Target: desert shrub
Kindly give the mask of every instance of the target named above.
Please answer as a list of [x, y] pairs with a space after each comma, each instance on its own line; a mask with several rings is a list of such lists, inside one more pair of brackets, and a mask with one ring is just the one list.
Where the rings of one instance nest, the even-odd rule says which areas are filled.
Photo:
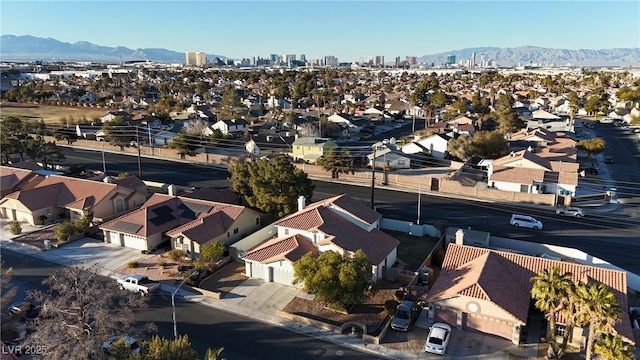
[[22, 231], [22, 229], [19, 221], [12, 221], [10, 224], [10, 231], [13, 235], [17, 235], [21, 233]]
[[172, 261], [181, 261], [187, 254], [184, 250], [178, 249], [174, 249], [170, 251], [169, 250], [168, 254]]
[[135, 261], [131, 261], [127, 264], [128, 268], [137, 268], [139, 264], [139, 262], [134, 260]]
[[399, 302], [395, 300], [386, 300], [384, 304], [384, 309], [385, 313], [389, 316], [393, 316], [395, 313], [396, 309], [399, 304]]

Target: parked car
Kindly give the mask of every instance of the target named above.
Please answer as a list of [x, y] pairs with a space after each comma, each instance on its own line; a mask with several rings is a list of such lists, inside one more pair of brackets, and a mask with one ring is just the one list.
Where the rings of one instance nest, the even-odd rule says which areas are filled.
[[523, 227], [530, 228], [538, 230], [543, 228], [543, 224], [541, 222], [530, 216], [517, 214], [512, 214], [510, 221], [510, 225], [517, 227]]
[[575, 207], [562, 207], [564, 208], [557, 209], [556, 212], [557, 215], [564, 216], [577, 217], [579, 218], [584, 216], [584, 212], [581, 208]]
[[425, 345], [425, 351], [431, 353], [440, 355], [444, 355], [446, 351], [450, 339], [451, 333], [451, 328], [448, 324], [442, 323], [435, 323], [430, 327], [429, 332]]
[[140, 344], [138, 342], [135, 338], [128, 336], [116, 336], [110, 338], [102, 344], [102, 349], [106, 354], [110, 354], [111, 352], [110, 350], [114, 343], [121, 339], [122, 339], [129, 345], [132, 354], [140, 354], [141, 348]]
[[118, 285], [121, 290], [126, 290], [136, 292], [143, 296], [160, 291], [160, 283], [155, 281], [150, 280], [146, 275], [140, 274], [136, 274], [134, 275], [127, 275], [120, 277], [117, 281]]
[[586, 168], [579, 168], [578, 171], [580, 173], [584, 171], [587, 174], [594, 175], [598, 175], [599, 173], [599, 172], [596, 168], [590, 167]]
[[604, 163], [607, 164], [613, 164], [614, 162], [613, 158], [608, 156], [604, 158]]
[[391, 328], [395, 330], [402, 331], [408, 331], [411, 325], [417, 314], [417, 308], [415, 302], [406, 300], [397, 307], [397, 308], [391, 323]]

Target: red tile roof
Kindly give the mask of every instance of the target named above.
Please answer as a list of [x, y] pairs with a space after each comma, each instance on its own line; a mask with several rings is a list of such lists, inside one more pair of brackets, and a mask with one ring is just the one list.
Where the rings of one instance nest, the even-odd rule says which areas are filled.
[[300, 235], [297, 234], [292, 236], [284, 238], [278, 238], [272, 239], [262, 244], [244, 255], [242, 259], [256, 261], [264, 264], [285, 259], [294, 262], [298, 260], [304, 255], [311, 252], [316, 257], [319, 253], [318, 249], [307, 239]]
[[[621, 309], [627, 309], [627, 281], [626, 272], [579, 264], [525, 255], [451, 243], [447, 248], [440, 275], [429, 292], [427, 301], [435, 301], [460, 295], [489, 300], [522, 322], [526, 322], [530, 302], [531, 278], [543, 270], [558, 266], [562, 272], [571, 273], [574, 282], [584, 281], [586, 276], [590, 279], [607, 285], [616, 296]], [[614, 327], [616, 331], [629, 340], [634, 341], [629, 318], [623, 314], [621, 322], [617, 323]]]

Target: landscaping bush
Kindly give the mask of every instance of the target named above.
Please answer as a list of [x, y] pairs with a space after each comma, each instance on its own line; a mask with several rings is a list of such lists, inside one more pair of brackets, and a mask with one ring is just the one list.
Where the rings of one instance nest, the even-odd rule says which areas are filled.
[[10, 225], [10, 231], [13, 235], [17, 235], [21, 233], [22, 231], [22, 229], [19, 221], [12, 221]]
[[399, 302], [395, 300], [386, 300], [384, 304], [384, 309], [385, 313], [389, 316], [394, 316], [397, 306], [398, 308]]
[[137, 268], [139, 264], [139, 262], [134, 260], [135, 261], [131, 261], [127, 264], [128, 266], [128, 268]]
[[176, 261], [181, 261], [187, 254], [184, 250], [178, 249], [174, 249], [170, 251], [169, 250], [168, 254], [171, 260]]

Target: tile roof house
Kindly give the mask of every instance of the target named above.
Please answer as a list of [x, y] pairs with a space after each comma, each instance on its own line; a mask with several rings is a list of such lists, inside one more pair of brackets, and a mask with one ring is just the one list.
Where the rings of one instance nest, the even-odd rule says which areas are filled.
[[363, 250], [373, 267], [373, 273], [378, 277], [383, 276], [383, 268], [393, 266], [396, 260], [399, 241], [378, 229], [378, 223], [382, 215], [344, 194], [319, 201], [304, 208], [304, 202], [300, 200], [298, 211], [276, 222], [277, 236], [242, 255], [247, 276], [260, 278], [270, 282], [276, 282], [292, 286], [293, 274], [293, 263], [305, 254], [310, 252], [315, 255], [328, 251], [335, 251], [344, 256], [349, 256], [359, 249]]
[[25, 190], [33, 187], [46, 178], [44, 175], [42, 175], [35, 171], [27, 169], [4, 166], [0, 166], [0, 196], [3, 197], [17, 190]]
[[[621, 309], [627, 309], [627, 272], [532, 256], [452, 243], [448, 245], [440, 274], [425, 299], [430, 306], [429, 316], [437, 320], [465, 330], [482, 332], [511, 340], [515, 344], [519, 344], [526, 328], [539, 328], [542, 324], [533, 321], [529, 314], [533, 311], [530, 293], [532, 285], [530, 279], [541, 271], [558, 266], [563, 273], [571, 273], [574, 282], [598, 282], [607, 285], [615, 295]], [[635, 343], [629, 317], [623, 315], [621, 321], [615, 324], [612, 330], [623, 336], [628, 342]], [[572, 344], [583, 347], [586, 342], [583, 329], [575, 328], [570, 339]], [[564, 319], [560, 318], [559, 324], [563, 324]]]
[[0, 202], [0, 214], [2, 218], [24, 222], [34, 225], [42, 222], [45, 218], [49, 220], [65, 217], [73, 221], [82, 217], [85, 208], [92, 208], [95, 220], [106, 220], [116, 215], [135, 208], [143, 204], [146, 198], [146, 193], [135, 187], [129, 187], [126, 182], [119, 184], [118, 182], [108, 183], [55, 175], [50, 175], [32, 187], [21, 189], [5, 196]]
[[[170, 238], [172, 248], [182, 249], [186, 251], [193, 257], [197, 257], [200, 251], [200, 246], [216, 241], [229, 245], [257, 229], [260, 224], [260, 213], [247, 207], [231, 204], [199, 199], [187, 196], [173, 196], [161, 194], [155, 194], [138, 209], [103, 224], [99, 228], [103, 231], [105, 242], [113, 243], [135, 249], [151, 251], [159, 246]], [[207, 190], [200, 193], [206, 196], [211, 195], [211, 191]], [[197, 196], [198, 190], [190, 195]]]
[[504, 157], [493, 160], [488, 167], [488, 182], [489, 186], [500, 190], [544, 194], [552, 194], [574, 196], [578, 183], [578, 166], [575, 145], [575, 141], [562, 133], [549, 132], [541, 129], [526, 129], [512, 135], [509, 141], [512, 152]]

